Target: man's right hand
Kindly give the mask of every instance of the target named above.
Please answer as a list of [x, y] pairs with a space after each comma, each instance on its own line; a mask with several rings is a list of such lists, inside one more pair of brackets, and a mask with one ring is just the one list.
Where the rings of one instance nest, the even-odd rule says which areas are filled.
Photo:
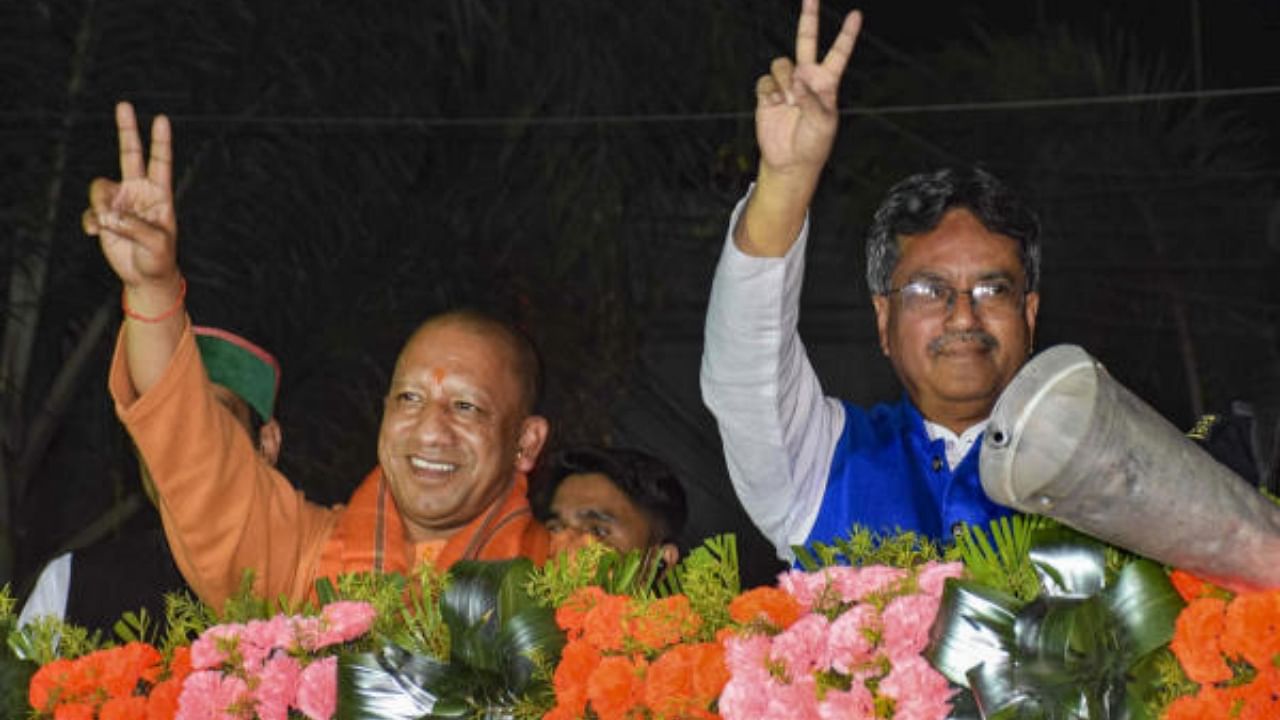
[[861, 26], [861, 14], [856, 10], [847, 15], [837, 38], [820, 63], [817, 59], [819, 0], [804, 0], [797, 28], [795, 60], [779, 57], [772, 62], [770, 72], [757, 80], [756, 132], [760, 153], [758, 183], [735, 233], [735, 244], [748, 255], [781, 256], [792, 246], [803, 224], [807, 209], [834, 141], [839, 121], [837, 99], [839, 82], [853, 52]]

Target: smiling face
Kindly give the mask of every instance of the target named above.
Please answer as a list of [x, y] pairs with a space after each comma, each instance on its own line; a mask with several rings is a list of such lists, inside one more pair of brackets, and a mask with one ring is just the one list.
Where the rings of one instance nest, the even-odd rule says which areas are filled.
[[[938, 312], [919, 312], [903, 306], [900, 294], [873, 296], [882, 351], [887, 355], [916, 406], [925, 418], [959, 432], [987, 417], [998, 396], [1030, 354], [1039, 297], [1030, 292], [1016, 309], [1003, 313], [984, 307], [974, 308], [967, 293], [958, 292], [953, 306]], [[987, 229], [971, 212], [960, 207], [948, 210], [933, 231], [900, 237], [900, 258], [891, 278], [894, 289], [916, 280], [942, 281], [963, 291], [984, 280], [1005, 280], [1020, 290], [1027, 281], [1015, 240]]]
[[427, 322], [410, 338], [398, 360], [385, 404], [378, 444], [379, 461], [412, 542], [447, 538], [482, 513], [504, 493], [516, 471], [531, 471], [547, 435], [547, 421], [527, 413], [512, 342], [499, 332], [464, 318], [448, 317]]

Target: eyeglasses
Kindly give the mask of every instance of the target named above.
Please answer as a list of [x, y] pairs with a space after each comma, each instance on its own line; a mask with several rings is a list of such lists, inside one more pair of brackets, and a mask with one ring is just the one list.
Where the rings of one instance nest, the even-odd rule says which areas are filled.
[[967, 290], [960, 290], [942, 280], [922, 278], [909, 282], [898, 288], [890, 290], [887, 295], [898, 294], [905, 311], [922, 314], [934, 314], [949, 313], [953, 310], [958, 295], [963, 294], [967, 295], [974, 313], [982, 312], [992, 316], [997, 315], [1011, 314], [1021, 309], [1026, 292], [1016, 289], [1013, 283], [1004, 279], [994, 279], [979, 281]]

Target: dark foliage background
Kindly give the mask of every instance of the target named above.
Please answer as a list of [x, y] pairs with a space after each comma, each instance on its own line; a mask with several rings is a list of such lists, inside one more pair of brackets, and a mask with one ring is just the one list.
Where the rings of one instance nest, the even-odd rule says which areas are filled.
[[[795, 5], [771, 0], [660, 2], [453, 0], [365, 3], [51, 0], [0, 5], [0, 215], [0, 288], [6, 297], [0, 378], [0, 579], [23, 589], [47, 558], [155, 517], [138, 495], [136, 469], [105, 392], [105, 373], [119, 317], [118, 284], [78, 225], [89, 178], [117, 173], [111, 105], [122, 98], [175, 120], [182, 256], [193, 320], [235, 329], [275, 350], [285, 370], [278, 412], [286, 434], [281, 468], [316, 501], [341, 502], [372, 464], [383, 390], [399, 344], [421, 318], [459, 303], [490, 307], [515, 318], [539, 341], [548, 367], [547, 413], [557, 425], [555, 442], [594, 441], [641, 446], [671, 461], [691, 489], [690, 543], [713, 532], [740, 532], [749, 581], [768, 579], [771, 552], [749, 528], [725, 476], [715, 429], [696, 391], [702, 312], [728, 211], [750, 181], [755, 163], [751, 118], [753, 78], [790, 45]], [[829, 392], [871, 403], [899, 393], [877, 347], [861, 267], [861, 233], [885, 186], [909, 172], [944, 164], [982, 162], [1026, 191], [1043, 211], [1047, 229], [1040, 346], [1067, 341], [1083, 345], [1178, 425], [1244, 400], [1254, 409], [1263, 464], [1274, 455], [1280, 392], [1277, 328], [1280, 216], [1274, 187], [1280, 168], [1268, 129], [1280, 115], [1280, 69], [1257, 60], [1280, 37], [1280, 10], [1259, 0], [1174, 8], [1139, 2], [1051, 7], [1045, 3], [894, 3], [866, 2], [867, 30], [842, 93], [847, 117], [816, 209], [802, 330]], [[828, 2], [824, 29], [834, 30], [849, 3]], [[1194, 95], [1214, 88], [1254, 88], [1230, 95]]]

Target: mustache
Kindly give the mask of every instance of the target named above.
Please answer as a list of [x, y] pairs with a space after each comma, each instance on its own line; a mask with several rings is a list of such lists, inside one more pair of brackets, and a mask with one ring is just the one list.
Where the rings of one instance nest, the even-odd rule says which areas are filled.
[[933, 355], [942, 353], [954, 345], [960, 343], [978, 343], [985, 350], [992, 350], [998, 347], [998, 341], [992, 334], [980, 329], [973, 329], [946, 333], [932, 340], [927, 347], [928, 352]]

